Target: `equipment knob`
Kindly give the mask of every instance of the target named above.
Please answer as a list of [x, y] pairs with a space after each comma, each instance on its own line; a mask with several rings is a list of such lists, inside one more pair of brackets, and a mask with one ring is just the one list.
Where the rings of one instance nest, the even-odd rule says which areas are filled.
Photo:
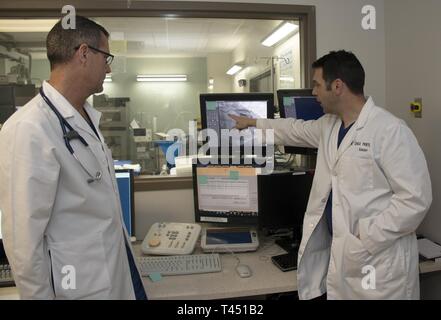
[[161, 242], [160, 239], [161, 238], [154, 238], [150, 239], [148, 244], [149, 244], [150, 247], [155, 247], [159, 246]]

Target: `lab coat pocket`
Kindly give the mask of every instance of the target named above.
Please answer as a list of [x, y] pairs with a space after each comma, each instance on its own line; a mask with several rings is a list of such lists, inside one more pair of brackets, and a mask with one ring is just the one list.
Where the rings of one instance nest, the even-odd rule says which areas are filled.
[[346, 239], [344, 255], [344, 275], [347, 281], [351, 286], [353, 290], [363, 292], [369, 297], [368, 289], [373, 289], [381, 291], [386, 288], [391, 276], [391, 266], [394, 247], [390, 247], [372, 256], [367, 249], [365, 249], [361, 240], [351, 234], [350, 233]]
[[357, 277], [362, 277], [363, 273], [363, 267], [366, 266], [371, 256], [369, 252], [365, 249], [360, 239], [359, 239], [351, 234], [348, 234], [345, 243], [344, 258], [343, 256], [344, 262], [345, 276], [350, 278]]
[[53, 283], [56, 299], [104, 299], [108, 297], [108, 292], [110, 288], [110, 279], [107, 266], [102, 238], [100, 234], [96, 234], [76, 241], [49, 243], [49, 248], [52, 267]]
[[343, 186], [354, 193], [364, 192], [362, 191], [373, 189], [373, 160], [370, 158], [350, 157], [348, 156], [346, 157], [342, 157], [340, 165], [340, 171], [339, 176]]

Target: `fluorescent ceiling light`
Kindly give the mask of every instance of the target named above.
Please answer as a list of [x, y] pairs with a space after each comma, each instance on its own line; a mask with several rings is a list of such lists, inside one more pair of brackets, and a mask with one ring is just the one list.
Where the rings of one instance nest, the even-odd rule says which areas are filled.
[[243, 67], [240, 65], [236, 64], [232, 66], [232, 67], [225, 73], [229, 75], [233, 75], [235, 74], [241, 70], [242, 70]]
[[294, 24], [289, 22], [285, 22], [261, 42], [261, 44], [265, 46], [270, 47], [277, 43], [294, 31], [298, 29], [298, 26]]
[[110, 74], [106, 74], [106, 76], [104, 80], [104, 82], [112, 82], [113, 80], [112, 79], [112, 75]]
[[137, 81], [142, 82], [180, 82], [187, 81], [187, 75], [137, 75]]
[[49, 32], [52, 28], [58, 21], [57, 19], [0, 19], [0, 32]]

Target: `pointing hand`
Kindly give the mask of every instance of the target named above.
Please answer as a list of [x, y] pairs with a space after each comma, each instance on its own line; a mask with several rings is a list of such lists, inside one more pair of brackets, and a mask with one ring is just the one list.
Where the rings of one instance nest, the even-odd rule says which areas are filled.
[[235, 128], [240, 129], [245, 129], [252, 126], [256, 127], [256, 119], [249, 118], [241, 116], [233, 115], [234, 114], [229, 114], [229, 117], [236, 121], [236, 123]]

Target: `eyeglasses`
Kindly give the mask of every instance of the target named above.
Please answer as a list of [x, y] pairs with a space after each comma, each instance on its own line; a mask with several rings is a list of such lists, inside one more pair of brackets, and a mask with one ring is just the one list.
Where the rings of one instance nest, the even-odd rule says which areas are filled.
[[[96, 48], [89, 45], [87, 45], [89, 48], [100, 53], [104, 54], [105, 56], [106, 61], [107, 65], [110, 65], [112, 62], [115, 56], [109, 53]], [[80, 48], [80, 45], [76, 47], [73, 49], [78, 50]]]

